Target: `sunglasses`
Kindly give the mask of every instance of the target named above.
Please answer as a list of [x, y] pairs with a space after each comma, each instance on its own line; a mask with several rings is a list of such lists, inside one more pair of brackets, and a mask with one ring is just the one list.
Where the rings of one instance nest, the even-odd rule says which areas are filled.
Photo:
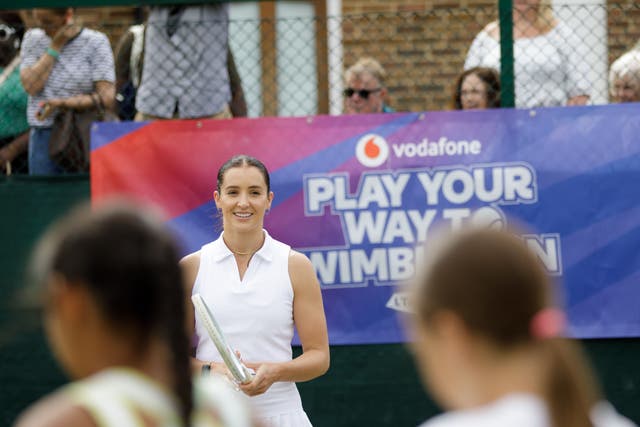
[[13, 28], [5, 24], [0, 24], [0, 42], [4, 42], [9, 40], [16, 32], [17, 31]]
[[343, 95], [347, 98], [351, 98], [353, 95], [357, 93], [359, 97], [365, 100], [367, 100], [369, 97], [371, 93], [379, 92], [382, 88], [370, 89], [371, 90], [363, 89], [357, 90], [352, 88], [348, 88], [343, 91]]

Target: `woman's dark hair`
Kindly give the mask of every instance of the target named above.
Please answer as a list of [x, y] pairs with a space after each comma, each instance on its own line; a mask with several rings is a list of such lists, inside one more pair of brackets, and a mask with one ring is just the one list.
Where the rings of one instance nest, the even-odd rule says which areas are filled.
[[21, 41], [24, 35], [25, 31], [25, 26], [23, 21], [19, 14], [15, 12], [7, 11], [0, 11], [0, 20], [2, 20], [16, 31], [16, 35], [17, 39]]
[[222, 187], [225, 173], [232, 168], [248, 166], [256, 167], [262, 174], [266, 184], [268, 194], [270, 191], [270, 179], [268, 170], [262, 162], [256, 158], [246, 155], [236, 155], [223, 164], [218, 171], [217, 178], [217, 189], [220, 193]]
[[130, 332], [142, 349], [153, 339], [159, 339], [167, 345], [172, 362], [172, 368], [175, 393], [179, 400], [185, 427], [189, 419], [193, 404], [188, 334], [184, 322], [186, 315], [184, 290], [179, 260], [179, 253], [173, 238], [161, 221], [148, 212], [125, 202], [109, 202], [93, 210], [85, 206], [76, 209], [55, 225], [42, 241], [36, 253], [33, 266], [36, 280], [42, 281], [51, 273], [61, 274], [71, 285], [87, 287], [102, 316], [117, 330]]
[[534, 336], [532, 321], [537, 314], [553, 305], [553, 287], [541, 263], [522, 241], [512, 234], [505, 231], [485, 230], [473, 230], [455, 236], [438, 251], [429, 251], [430, 264], [418, 281], [415, 305], [418, 322], [428, 328], [435, 314], [443, 310], [455, 313], [473, 333], [486, 339], [497, 347], [506, 351], [526, 345], [534, 352], [538, 352], [546, 367], [544, 399], [547, 403], [554, 427], [591, 427], [589, 412], [598, 397], [597, 387], [584, 357], [574, 343], [555, 337], [547, 338]]
[[461, 94], [461, 90], [464, 79], [468, 76], [472, 74], [476, 75], [485, 85], [487, 90], [487, 108], [498, 108], [502, 105], [500, 99], [501, 95], [500, 76], [498, 71], [493, 68], [485, 67], [474, 67], [466, 70], [457, 77], [455, 84], [455, 88], [452, 101], [453, 108], [457, 110], [462, 110]]

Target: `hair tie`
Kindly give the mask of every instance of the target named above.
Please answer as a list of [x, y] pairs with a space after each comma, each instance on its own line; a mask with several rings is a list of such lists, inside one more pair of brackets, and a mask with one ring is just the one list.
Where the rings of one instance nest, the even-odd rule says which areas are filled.
[[537, 339], [545, 339], [558, 337], [565, 330], [566, 320], [565, 314], [560, 310], [556, 308], [545, 308], [537, 312], [532, 318], [530, 322], [530, 332], [532, 336]]

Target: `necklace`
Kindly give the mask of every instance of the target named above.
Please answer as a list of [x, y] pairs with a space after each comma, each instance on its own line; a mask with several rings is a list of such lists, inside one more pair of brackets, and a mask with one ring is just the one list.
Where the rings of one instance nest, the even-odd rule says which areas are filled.
[[253, 250], [247, 251], [245, 252], [237, 251], [231, 248], [226, 241], [224, 242], [228, 249], [235, 255], [239, 255], [243, 256], [248, 255], [252, 255], [258, 251], [264, 242], [262, 242], [258, 248]]
[[229, 248], [232, 253], [236, 255], [251, 255], [258, 251], [256, 250], [249, 251], [247, 252], [243, 252], [235, 251], [230, 248]]

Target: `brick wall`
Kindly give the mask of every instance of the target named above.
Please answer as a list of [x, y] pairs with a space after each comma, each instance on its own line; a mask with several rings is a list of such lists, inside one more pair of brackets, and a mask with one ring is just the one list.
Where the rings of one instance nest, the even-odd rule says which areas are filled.
[[[342, 0], [344, 19], [343, 28], [344, 62], [346, 68], [362, 56], [373, 56], [382, 63], [388, 74], [387, 83], [390, 93], [390, 104], [395, 108], [402, 111], [436, 110], [449, 108], [455, 79], [462, 69], [467, 50], [478, 31], [497, 17], [497, 0], [441, 0], [431, 1], [409, 0]], [[640, 40], [640, 5], [630, 0], [615, 0], [607, 3], [609, 64]]]
[[475, 34], [491, 21], [497, 19], [497, 9], [492, 1], [478, 1], [454, 0], [434, 2], [403, 0], [394, 1], [374, 0], [343, 0], [344, 23], [343, 27], [344, 61], [346, 68], [362, 56], [373, 56], [383, 64], [388, 74], [386, 85], [389, 89], [391, 106], [402, 111], [438, 110], [448, 108], [455, 78], [461, 70], [467, 50]]
[[608, 1], [608, 29], [609, 65], [621, 55], [635, 45], [640, 39], [640, 5], [637, 1], [629, 0], [617, 0], [614, 2]]
[[[497, 18], [496, 0], [343, 0], [343, 66], [348, 67], [362, 56], [372, 56], [378, 59], [388, 71], [389, 104], [400, 111], [438, 110], [449, 107], [454, 82], [462, 67], [466, 53], [474, 36], [488, 23]], [[609, 0], [607, 6], [609, 57], [609, 64], [640, 40], [640, 4], [631, 0]], [[78, 19], [89, 27], [96, 28], [108, 34], [113, 46], [127, 27], [140, 19], [139, 9], [130, 7], [108, 7], [104, 8], [78, 8], [76, 12]], [[25, 11], [24, 16], [30, 25], [29, 13]]]

